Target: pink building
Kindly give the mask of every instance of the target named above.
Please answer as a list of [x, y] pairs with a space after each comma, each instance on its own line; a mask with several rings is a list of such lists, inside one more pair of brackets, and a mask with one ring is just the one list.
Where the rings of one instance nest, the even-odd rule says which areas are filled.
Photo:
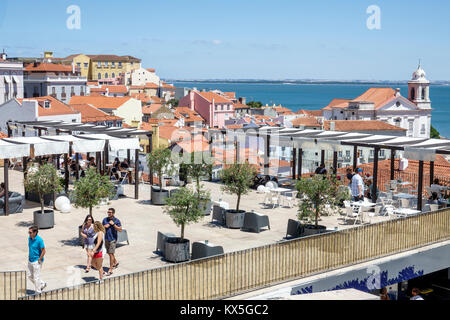
[[226, 120], [233, 118], [234, 112], [234, 107], [233, 102], [225, 97], [213, 92], [206, 92], [192, 91], [187, 95], [179, 100], [179, 106], [188, 107], [200, 114], [206, 120], [206, 125], [212, 128], [223, 128]]

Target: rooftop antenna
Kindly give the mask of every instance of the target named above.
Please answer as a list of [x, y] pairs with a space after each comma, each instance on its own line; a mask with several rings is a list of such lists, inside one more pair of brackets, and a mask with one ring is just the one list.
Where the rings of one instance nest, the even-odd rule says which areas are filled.
[[420, 69], [421, 65], [421, 58], [419, 58], [419, 66], [418, 66]]

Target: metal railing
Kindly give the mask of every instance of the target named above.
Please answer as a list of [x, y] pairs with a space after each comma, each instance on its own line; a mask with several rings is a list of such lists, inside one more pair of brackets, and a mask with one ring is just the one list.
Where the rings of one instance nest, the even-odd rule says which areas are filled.
[[182, 299], [218, 299], [269, 286], [283, 282], [381, 257], [446, 240], [450, 238], [450, 208], [419, 215], [366, 225], [334, 232], [277, 243], [188, 262], [110, 278], [101, 283], [89, 283], [78, 286], [45, 292], [39, 295], [23, 297], [22, 299], [67, 299], [71, 300], [98, 299], [119, 299], [123, 300], [146, 299], [158, 300], [163, 299], [175, 300]]
[[26, 294], [26, 271], [10, 271], [6, 272], [0, 272], [0, 300], [16, 300]]

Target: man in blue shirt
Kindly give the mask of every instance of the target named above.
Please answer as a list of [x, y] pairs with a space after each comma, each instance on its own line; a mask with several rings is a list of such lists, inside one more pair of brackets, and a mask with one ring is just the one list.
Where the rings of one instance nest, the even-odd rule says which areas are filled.
[[105, 228], [106, 232], [105, 237], [105, 246], [108, 254], [110, 258], [110, 267], [107, 274], [108, 276], [112, 274], [113, 269], [117, 268], [119, 264], [115, 257], [115, 251], [117, 239], [117, 231], [122, 232], [122, 229], [120, 220], [114, 217], [115, 212], [115, 208], [108, 208], [108, 217], [104, 218], [102, 223]]
[[29, 249], [28, 268], [28, 277], [33, 284], [34, 284], [36, 289], [36, 293], [41, 293], [43, 289], [48, 285], [40, 279], [40, 272], [44, 260], [44, 256], [46, 252], [43, 240], [38, 234], [38, 228], [35, 226], [29, 228], [28, 235], [29, 233], [28, 245]]

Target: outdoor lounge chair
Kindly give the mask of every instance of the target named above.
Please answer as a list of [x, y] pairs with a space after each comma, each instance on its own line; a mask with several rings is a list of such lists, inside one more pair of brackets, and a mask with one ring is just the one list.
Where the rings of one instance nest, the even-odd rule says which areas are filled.
[[[8, 214], [20, 213], [23, 211], [23, 207], [25, 202], [24, 196], [22, 194], [15, 192], [9, 192], [8, 195], [9, 195], [8, 200], [9, 207]], [[1, 197], [0, 200], [0, 215], [5, 215], [5, 197]]]
[[213, 208], [212, 221], [216, 220], [217, 222], [218, 220], [219, 224], [224, 225], [225, 223], [225, 209], [217, 205], [214, 205]]
[[303, 232], [304, 232], [303, 227], [300, 221], [292, 220], [294, 219], [289, 219], [288, 222], [286, 234], [285, 238], [288, 238], [289, 236], [293, 238], [297, 238], [300, 237]]
[[223, 247], [221, 246], [210, 245], [206, 243], [202, 242], [194, 242], [192, 245], [192, 253], [191, 258], [192, 260], [197, 259], [213, 256], [223, 254], [224, 252]]
[[244, 218], [244, 224], [242, 228], [243, 229], [254, 230], [258, 233], [259, 233], [261, 228], [266, 227], [270, 228], [270, 224], [269, 219], [267, 215], [262, 215], [255, 212], [246, 212]]
[[172, 233], [163, 233], [158, 231], [156, 252], [157, 251], [159, 251], [160, 252], [162, 256], [164, 256], [165, 244], [166, 243], [168, 238], [177, 237]]

